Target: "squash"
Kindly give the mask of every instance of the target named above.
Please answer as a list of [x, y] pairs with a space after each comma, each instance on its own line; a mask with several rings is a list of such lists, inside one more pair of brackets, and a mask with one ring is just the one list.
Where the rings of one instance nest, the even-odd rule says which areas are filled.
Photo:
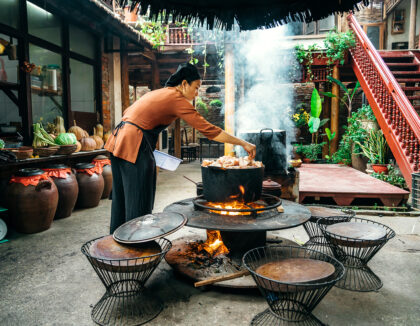
[[81, 149], [81, 143], [78, 141], [76, 141], [76, 145], [77, 145], [75, 152], [79, 152]]
[[60, 116], [56, 116], [55, 120], [54, 118], [55, 132], [57, 135], [62, 133], [66, 133], [66, 131], [64, 125], [64, 119]]
[[105, 133], [103, 137], [104, 143], [106, 143], [107, 142], [109, 137], [110, 137], [111, 133], [111, 131], [109, 131]]
[[90, 137], [87, 131], [83, 130], [83, 134], [82, 138], [86, 138]]
[[84, 137], [80, 140], [81, 146], [81, 151], [90, 151], [95, 150], [96, 146], [96, 141], [92, 138], [88, 137]]
[[102, 140], [103, 136], [103, 126], [101, 124], [97, 124], [94, 128], [94, 135], [99, 136]]
[[69, 128], [68, 132], [75, 134], [77, 141], [79, 141], [84, 137], [84, 133], [85, 131], [81, 128], [76, 125], [76, 121], [74, 121], [74, 126], [73, 126]]
[[96, 143], [96, 148], [94, 149], [101, 149], [103, 147], [104, 143], [102, 139], [102, 138], [97, 135], [92, 135], [94, 136], [90, 136], [90, 138], [94, 139]]

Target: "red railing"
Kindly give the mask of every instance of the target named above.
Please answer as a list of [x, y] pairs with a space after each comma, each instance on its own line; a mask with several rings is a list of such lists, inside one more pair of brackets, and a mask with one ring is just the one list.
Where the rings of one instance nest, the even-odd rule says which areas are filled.
[[169, 26], [167, 30], [167, 39], [166, 37], [165, 45], [190, 45], [194, 43], [191, 36], [188, 32], [188, 28], [184, 27], [173, 27]]
[[371, 106], [391, 150], [408, 185], [411, 190], [411, 173], [419, 171], [420, 149], [420, 118], [403, 91], [395, 78], [375, 48], [370, 41], [353, 15], [348, 15], [348, 21], [349, 25], [356, 37], [356, 46], [350, 50], [352, 57], [352, 63], [353, 69], [358, 79]]

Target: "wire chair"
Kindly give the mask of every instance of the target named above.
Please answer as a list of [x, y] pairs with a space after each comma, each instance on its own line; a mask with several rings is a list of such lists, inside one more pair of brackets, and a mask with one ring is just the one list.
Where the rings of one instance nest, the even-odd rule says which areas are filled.
[[[249, 270], [261, 293], [268, 303], [269, 308], [255, 316], [251, 323], [251, 325], [317, 325], [325, 325], [314, 316], [313, 317], [312, 311], [338, 280], [342, 278], [344, 274], [344, 267], [338, 260], [321, 252], [305, 248], [292, 246], [270, 246], [256, 248], [249, 251], [243, 256], [243, 264]], [[328, 278], [313, 282], [299, 283], [288, 283], [282, 282], [262, 276], [256, 272], [259, 267], [270, 262], [276, 262], [290, 258], [303, 258], [327, 262], [333, 265], [335, 270]]]
[[331, 220], [319, 219], [318, 225], [329, 245], [335, 257], [345, 265], [346, 269], [344, 276], [340, 281], [336, 283], [337, 287], [349, 290], [362, 292], [375, 291], [380, 289], [383, 285], [381, 279], [366, 265], [380, 249], [391, 239], [395, 236], [395, 232], [386, 225], [365, 219], [359, 218], [355, 218], [351, 222], [364, 223], [378, 226], [384, 228], [386, 232], [385, 236], [379, 239], [369, 240], [338, 235], [328, 231], [328, 225], [335, 224]]
[[155, 242], [162, 248], [159, 253], [152, 255], [139, 258], [121, 259], [103, 259], [92, 256], [89, 250], [92, 244], [100, 238], [96, 238], [86, 243], [82, 246], [81, 250], [88, 260], [106, 288], [106, 292], [93, 308], [91, 314], [92, 320], [99, 325], [122, 325], [127, 326], [144, 324], [157, 316], [163, 308], [162, 302], [147, 290], [144, 285], [165, 255], [170, 250], [172, 243], [163, 237]]

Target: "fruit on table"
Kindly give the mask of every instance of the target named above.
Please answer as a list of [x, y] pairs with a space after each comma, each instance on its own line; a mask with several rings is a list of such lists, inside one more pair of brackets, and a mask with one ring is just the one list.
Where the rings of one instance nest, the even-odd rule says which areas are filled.
[[102, 139], [102, 138], [97, 135], [92, 135], [94, 136], [90, 136], [90, 138], [94, 139], [96, 143], [96, 145], [95, 149], [101, 149], [103, 147], [104, 143]]
[[76, 140], [76, 135], [72, 133], [60, 133], [54, 140], [56, 144], [61, 145], [69, 145], [76, 144], [77, 138]]
[[81, 146], [81, 150], [84, 151], [90, 151], [95, 150], [96, 146], [97, 146], [96, 141], [92, 138], [88, 137], [85, 137], [80, 140]]
[[86, 131], [85, 131], [81, 128], [76, 125], [76, 121], [74, 121], [74, 126], [70, 127], [68, 131], [69, 132], [75, 134], [77, 141], [80, 141], [83, 137], [87, 137], [85, 135]]

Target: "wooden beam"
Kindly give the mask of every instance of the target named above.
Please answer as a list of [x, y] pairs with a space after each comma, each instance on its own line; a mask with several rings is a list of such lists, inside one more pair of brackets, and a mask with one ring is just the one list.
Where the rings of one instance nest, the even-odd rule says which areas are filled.
[[409, 49], [414, 49], [415, 47], [416, 26], [417, 2], [417, 0], [411, 0], [410, 11], [409, 33]]
[[[336, 153], [338, 146], [338, 140], [339, 118], [339, 110], [340, 98], [339, 100], [340, 92], [340, 88], [336, 83], [332, 83], [332, 94], [336, 96], [331, 98], [331, 117], [330, 121], [331, 125], [331, 133], [336, 133], [336, 137], [332, 140], [331, 145], [331, 153]], [[340, 81], [340, 74], [338, 65], [333, 65], [333, 72], [332, 77]]]
[[[121, 87], [122, 109], [123, 114], [125, 110], [130, 106], [129, 93], [129, 82], [128, 61], [128, 56], [127, 52], [122, 52], [121, 55]], [[126, 41], [122, 41], [121, 47], [124, 48], [125, 44], [122, 44]]]
[[[235, 107], [235, 80], [234, 61], [233, 44], [226, 43], [225, 46], [225, 131], [233, 136], [235, 133], [235, 123], [234, 119]], [[225, 155], [228, 155], [234, 151], [233, 144], [225, 144]]]
[[159, 66], [157, 62], [156, 61], [152, 63], [152, 82], [151, 80], [152, 86], [152, 90], [158, 89], [161, 88], [160, 76], [159, 71]]
[[181, 158], [181, 136], [180, 119], [176, 119], [175, 122], [175, 126], [173, 130], [174, 144], [174, 153], [175, 157], [180, 158]]

